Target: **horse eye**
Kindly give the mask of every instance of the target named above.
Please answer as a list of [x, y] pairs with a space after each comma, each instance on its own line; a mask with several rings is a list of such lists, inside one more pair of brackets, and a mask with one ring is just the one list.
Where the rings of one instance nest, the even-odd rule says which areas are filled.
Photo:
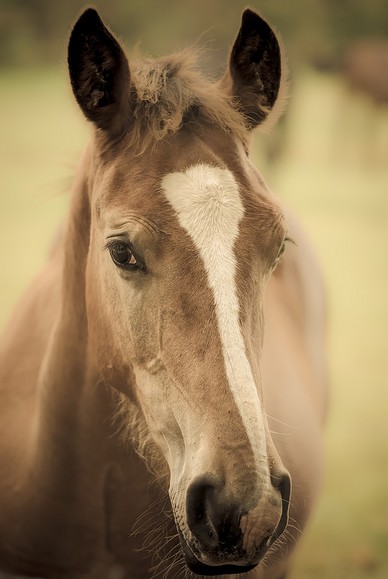
[[286, 247], [286, 240], [284, 240], [282, 245], [280, 249], [278, 254], [277, 259], [280, 259], [283, 254], [284, 254]]
[[140, 266], [129, 245], [123, 242], [112, 242], [108, 247], [111, 257], [113, 261], [118, 267], [131, 270], [140, 267]]
[[286, 241], [288, 241], [287, 237], [283, 242], [281, 246], [277, 256], [273, 264], [272, 269], [275, 269], [279, 263], [283, 254], [284, 254], [286, 247]]

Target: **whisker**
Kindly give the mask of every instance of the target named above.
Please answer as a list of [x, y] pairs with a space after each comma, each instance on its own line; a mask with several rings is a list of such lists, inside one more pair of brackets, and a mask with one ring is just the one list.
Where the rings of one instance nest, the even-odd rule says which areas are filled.
[[282, 424], [282, 425], [295, 430], [300, 430], [300, 427], [286, 423], [272, 416], [266, 412], [265, 411], [265, 415], [270, 419], [277, 422], [277, 423]]
[[270, 433], [273, 434], [283, 436], [290, 436], [290, 433], [282, 432], [281, 432], [270, 430]]

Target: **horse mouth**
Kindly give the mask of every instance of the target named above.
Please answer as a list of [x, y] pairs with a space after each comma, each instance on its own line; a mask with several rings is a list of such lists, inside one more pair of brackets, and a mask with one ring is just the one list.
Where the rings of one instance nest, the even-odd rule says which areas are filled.
[[239, 575], [253, 570], [260, 562], [266, 553], [279, 538], [282, 534], [286, 527], [288, 522], [288, 515], [289, 495], [290, 487], [288, 489], [287, 497], [283, 497], [282, 504], [282, 511], [280, 519], [274, 533], [263, 541], [257, 553], [257, 559], [255, 563], [237, 564], [230, 563], [209, 565], [200, 561], [187, 542], [177, 522], [176, 526], [185, 562], [190, 571], [198, 575], [205, 576], [230, 575]]
[[200, 561], [193, 552], [187, 543], [178, 525], [177, 528], [182, 550], [186, 564], [193, 573], [204, 576], [229, 575], [227, 574], [233, 575], [245, 573], [254, 569], [258, 563], [247, 565], [223, 564], [219, 565], [208, 565]]

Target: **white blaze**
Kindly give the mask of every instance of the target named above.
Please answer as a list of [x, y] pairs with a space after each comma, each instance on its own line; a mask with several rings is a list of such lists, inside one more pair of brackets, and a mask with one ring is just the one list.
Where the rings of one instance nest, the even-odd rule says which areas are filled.
[[169, 202], [176, 212], [180, 224], [192, 239], [203, 261], [208, 278], [208, 282], [213, 294], [227, 378], [237, 408], [241, 416], [253, 449], [263, 458], [266, 454], [265, 434], [260, 402], [250, 365], [247, 358], [239, 321], [239, 305], [236, 282], [236, 260], [234, 246], [239, 233], [239, 224], [244, 214], [244, 208], [241, 201], [238, 185], [232, 173], [228, 170], [203, 164], [190, 167], [186, 171], [167, 174], [162, 181], [162, 188]]

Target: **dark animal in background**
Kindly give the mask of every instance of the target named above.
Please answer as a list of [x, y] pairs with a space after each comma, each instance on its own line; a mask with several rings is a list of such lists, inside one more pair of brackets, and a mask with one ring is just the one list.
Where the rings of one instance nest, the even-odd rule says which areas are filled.
[[372, 101], [378, 105], [388, 103], [388, 40], [380, 39], [358, 41], [349, 45], [345, 52], [342, 68], [342, 73], [349, 87], [354, 90], [366, 94]]

